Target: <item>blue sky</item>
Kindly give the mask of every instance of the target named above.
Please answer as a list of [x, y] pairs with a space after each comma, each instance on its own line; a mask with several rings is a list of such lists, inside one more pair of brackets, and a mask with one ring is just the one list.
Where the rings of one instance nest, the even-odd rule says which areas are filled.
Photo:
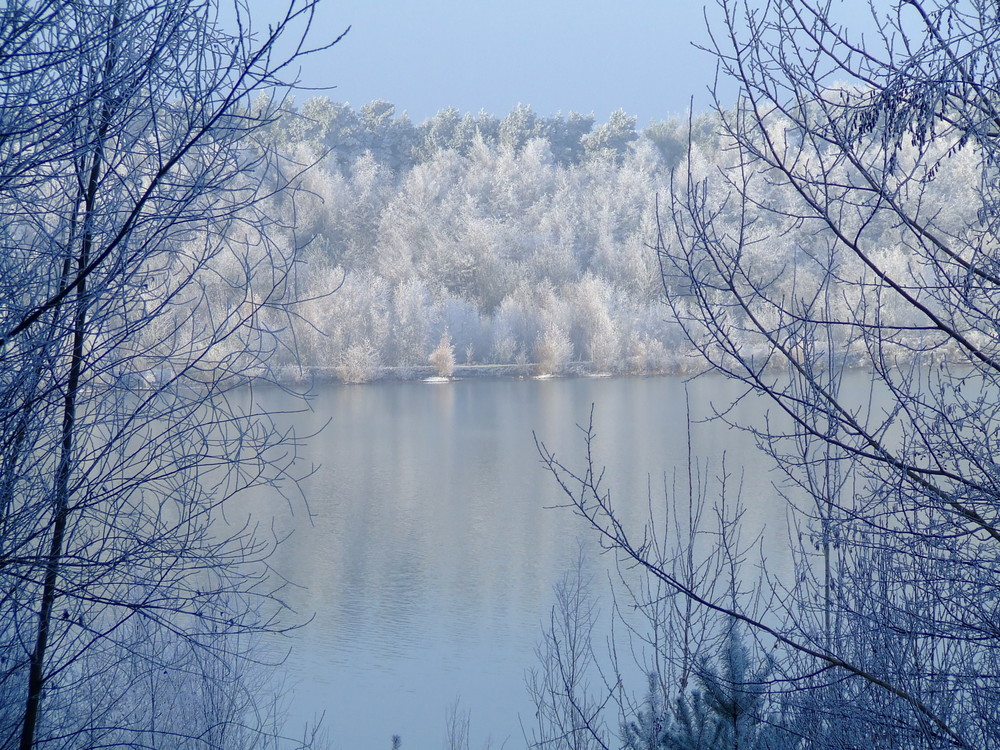
[[[388, 99], [418, 123], [448, 106], [475, 113], [482, 109], [501, 116], [518, 103], [529, 104], [538, 114], [593, 112], [600, 122], [619, 107], [639, 117], [640, 125], [685, 111], [693, 94], [697, 111], [710, 106], [707, 90], [715, 71], [712, 57], [694, 48], [691, 42], [707, 42], [701, 2], [680, 0], [326, 0], [320, 4], [314, 31], [316, 38], [332, 38], [349, 25], [353, 29], [340, 44], [303, 65], [302, 83], [311, 87], [336, 86], [324, 95], [359, 106], [374, 99]], [[273, 12], [273, 0], [250, 0], [250, 8], [260, 22]], [[299, 101], [315, 94], [300, 92]]]

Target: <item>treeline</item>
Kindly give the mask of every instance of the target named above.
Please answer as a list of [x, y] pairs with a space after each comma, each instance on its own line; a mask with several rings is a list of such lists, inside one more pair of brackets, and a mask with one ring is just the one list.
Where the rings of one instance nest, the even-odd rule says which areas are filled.
[[[691, 353], [677, 320], [689, 292], [683, 278], [672, 278], [667, 255], [666, 290], [676, 304], [665, 306], [663, 267], [654, 246], [660, 232], [668, 254], [675, 245], [668, 209], [657, 218], [657, 196], [669, 195], [672, 181], [698, 180], [724, 171], [737, 160], [722, 136], [718, 116], [680, 117], [637, 130], [636, 118], [619, 111], [600, 124], [590, 114], [542, 117], [521, 105], [502, 118], [447, 109], [418, 126], [387, 102], [375, 101], [358, 109], [320, 98], [285, 107], [267, 133], [285, 156], [284, 172], [299, 189], [274, 198], [272, 239], [298, 259], [294, 293], [302, 302], [297, 320], [264, 320], [262, 326], [280, 345], [273, 363], [287, 372], [326, 373], [351, 382], [424, 373], [432, 353], [446, 349], [456, 365], [517, 365], [525, 372], [659, 373], [686, 369]], [[828, 256], [829, 238], [798, 225], [791, 205], [786, 220], [754, 225], [744, 249], [770, 276], [761, 283], [785, 285], [790, 295], [806, 294], [820, 282], [811, 276], [809, 257]], [[950, 172], [939, 210], [954, 212], [961, 223], [961, 190], [974, 190], [979, 176], [959, 154], [941, 167]], [[905, 250], [886, 226], [886, 252], [905, 264]], [[860, 281], [864, 271], [846, 263], [843, 281]], [[719, 193], [713, 209], [726, 219], [725, 193]], [[833, 303], [851, 305], [849, 283]]]

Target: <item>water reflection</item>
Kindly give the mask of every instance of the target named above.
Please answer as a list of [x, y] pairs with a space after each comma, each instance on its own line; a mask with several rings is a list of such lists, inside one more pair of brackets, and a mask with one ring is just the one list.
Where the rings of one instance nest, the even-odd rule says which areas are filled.
[[[684, 385], [678, 378], [616, 379], [467, 381], [438, 385], [415, 383], [325, 387], [317, 394], [312, 413], [295, 418], [304, 433], [333, 422], [309, 445], [307, 459], [322, 466], [305, 484], [314, 519], [309, 524], [301, 513], [286, 527], [295, 532], [274, 557], [275, 569], [301, 586], [286, 593], [289, 604], [302, 613], [315, 613], [315, 621], [294, 636], [288, 669], [295, 681], [292, 716], [303, 719], [324, 711], [336, 748], [389, 748], [392, 734], [401, 734], [404, 747], [438, 747], [443, 740], [446, 708], [458, 697], [472, 713], [473, 742], [523, 744], [517, 715], [533, 716], [524, 688], [524, 671], [534, 665], [534, 647], [551, 603], [551, 586], [576, 558], [578, 537], [586, 540], [593, 569], [603, 581], [610, 560], [599, 555], [593, 535], [567, 510], [545, 510], [565, 500], [541, 466], [532, 439], [533, 431], [569, 465], [579, 465], [583, 446], [577, 425], [586, 424], [595, 405], [596, 459], [607, 468], [607, 482], [630, 527], [639, 528], [647, 517], [649, 487], [662, 506], [663, 472], [682, 465], [687, 455]], [[784, 512], [758, 455], [746, 461], [749, 439], [718, 424], [695, 427], [692, 445], [697, 456], [716, 455], [726, 445], [731, 467], [748, 464], [743, 490], [756, 525], [769, 523], [778, 548], [784, 536]], [[702, 380], [691, 386], [696, 417], [707, 415], [710, 395], [726, 399], [724, 380]]]

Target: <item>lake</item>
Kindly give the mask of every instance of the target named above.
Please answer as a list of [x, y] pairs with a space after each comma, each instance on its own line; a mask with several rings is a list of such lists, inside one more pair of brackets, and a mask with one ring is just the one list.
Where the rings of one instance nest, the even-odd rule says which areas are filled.
[[[304, 485], [313, 519], [298, 509], [292, 537], [278, 548], [273, 566], [299, 586], [286, 592], [285, 601], [313, 621], [280, 644], [293, 648], [287, 662], [291, 718], [298, 723], [323, 713], [333, 748], [390, 750], [392, 734], [401, 735], [403, 750], [444, 747], [446, 714], [455, 701], [471, 715], [471, 747], [524, 747], [521, 719], [528, 728], [535, 713], [525, 688], [525, 671], [538, 664], [534, 652], [553, 601], [552, 585], [575, 563], [581, 541], [601, 598], [613, 560], [601, 553], [593, 535], [563, 504], [566, 497], [540, 463], [533, 433], [570, 466], [581, 467], [584, 452], [580, 425], [588, 422], [593, 404], [597, 461], [607, 467], [606, 482], [629, 525], [638, 529], [648, 515], [648, 496], [662, 508], [664, 480], [685, 466], [687, 451], [685, 384], [679, 377], [473, 380], [436, 384], [417, 382], [319, 387], [310, 412], [294, 418], [301, 434], [329, 425], [307, 445], [305, 461], [320, 466]], [[712, 421], [692, 427], [692, 452], [703, 460], [727, 454], [727, 469], [742, 476], [747, 525], [764, 528], [777, 558], [785, 545], [785, 506], [773, 488], [767, 461], [753, 451], [749, 436]], [[694, 417], [706, 417], [713, 399], [724, 406], [736, 387], [717, 376], [688, 384]], [[635, 693], [646, 690], [640, 678]]]

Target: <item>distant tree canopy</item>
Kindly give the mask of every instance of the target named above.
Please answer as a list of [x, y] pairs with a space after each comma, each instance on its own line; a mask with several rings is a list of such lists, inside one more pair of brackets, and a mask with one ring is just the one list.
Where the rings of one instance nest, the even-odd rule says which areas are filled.
[[577, 164], [586, 157], [603, 156], [621, 157], [640, 136], [636, 128], [637, 118], [620, 110], [612, 113], [607, 123], [596, 125], [594, 115], [571, 112], [567, 115], [540, 116], [529, 106], [519, 104], [502, 119], [483, 111], [474, 115], [448, 107], [419, 125], [412, 122], [406, 113], [397, 113], [394, 105], [384, 100], [372, 101], [355, 110], [348, 104], [334, 102], [324, 96], [307, 100], [300, 107], [289, 101], [274, 129], [276, 142], [291, 148], [304, 147], [319, 155], [331, 154], [339, 165], [348, 167], [366, 152], [370, 152], [377, 162], [397, 171], [407, 170], [432, 159], [439, 152], [449, 150], [468, 156], [478, 141], [489, 148], [504, 147], [519, 152], [532, 140], [540, 139], [547, 142], [555, 163], [566, 166]]
[[[667, 189], [671, 163], [687, 152], [686, 119], [657, 124], [641, 134], [636, 117], [616, 111], [605, 124], [580, 113], [543, 117], [521, 104], [501, 119], [483, 112], [473, 116], [450, 107], [417, 125], [388, 102], [375, 101], [356, 109], [323, 97], [285, 106], [267, 136], [286, 155], [289, 173], [315, 163], [299, 180], [305, 191], [275, 199], [281, 216], [294, 217], [295, 229], [278, 241], [294, 248], [305, 267], [303, 296], [315, 298], [302, 307], [303, 324], [296, 331], [302, 365], [357, 382], [387, 374], [404, 376], [427, 363], [446, 329], [454, 345], [457, 364], [519, 364], [557, 373], [573, 367], [609, 372], [662, 372], [684, 366], [676, 355], [680, 329], [666, 313], [656, 255], [647, 247], [655, 233], [654, 195]], [[289, 356], [278, 363], [293, 369], [298, 363]]]
[[[295, 228], [276, 240], [295, 251], [304, 268], [302, 322], [295, 330], [301, 362], [289, 355], [275, 360], [281, 366], [329, 371], [351, 381], [410, 374], [424, 367], [446, 329], [455, 348], [456, 364], [503, 364], [556, 373], [569, 369], [623, 373], [680, 372], [696, 361], [677, 321], [693, 298], [683, 278], [669, 277], [666, 290], [675, 305], [663, 304], [664, 283], [654, 244], [659, 231], [670, 246], [672, 227], [656, 225], [656, 196], [670, 194], [673, 173], [691, 174], [696, 181], [732, 167], [737, 156], [716, 112], [676, 118], [638, 128], [636, 117], [617, 111], [603, 124], [583, 114], [542, 116], [523, 105], [501, 118], [446, 109], [418, 125], [386, 101], [374, 101], [357, 109], [322, 97], [283, 106], [267, 137], [285, 154], [288, 175], [315, 164], [297, 180], [305, 190], [276, 198], [275, 214], [291, 218]], [[761, 216], [768, 231], [745, 252], [775, 265], [778, 286], [791, 285], [796, 258], [819, 251], [820, 237], [802, 230], [790, 205], [788, 214]], [[926, 198], [940, 201], [942, 221], [967, 221], [965, 195], [976, 189], [979, 174], [964, 151], [943, 162]], [[867, 229], [882, 234], [882, 250], [891, 263], [905, 263], [906, 249], [897, 242], [899, 229], [878, 221]], [[716, 224], [738, 232], [740, 216], [721, 207]], [[838, 299], [848, 308], [858, 295], [846, 285]], [[795, 283], [802, 284], [810, 272], [802, 263]], [[284, 330], [288, 322], [274, 321], [275, 330]]]

